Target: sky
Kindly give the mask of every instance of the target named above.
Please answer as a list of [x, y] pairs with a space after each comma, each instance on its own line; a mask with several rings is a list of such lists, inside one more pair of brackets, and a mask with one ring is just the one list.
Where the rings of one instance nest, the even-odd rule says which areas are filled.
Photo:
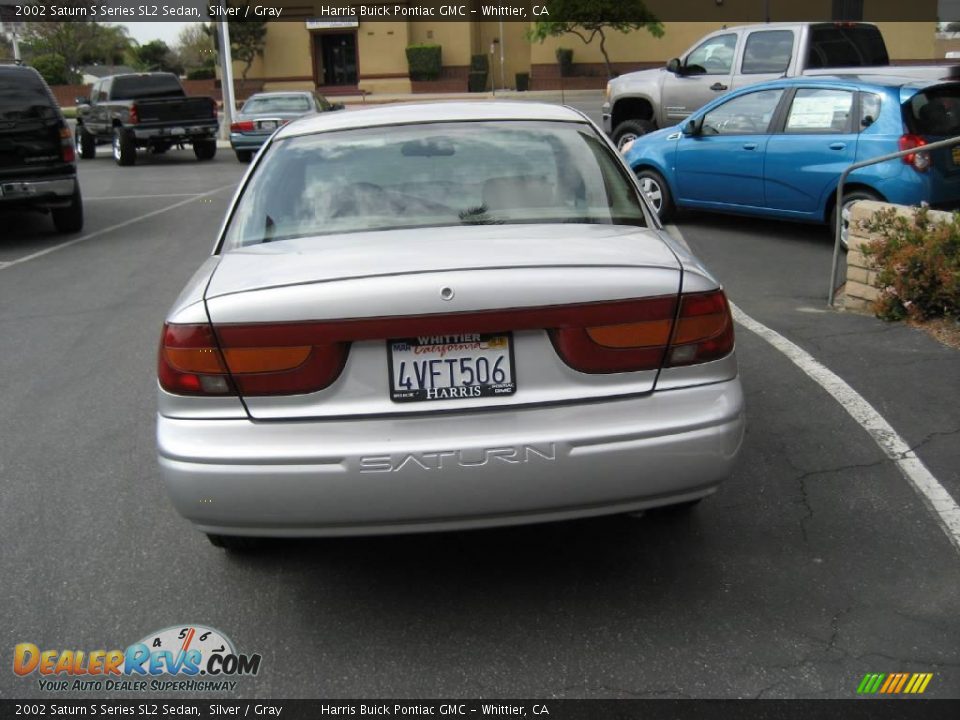
[[168, 46], [173, 47], [182, 28], [191, 23], [179, 22], [137, 22], [115, 23], [127, 27], [131, 36], [142, 44], [158, 39], [163, 40]]

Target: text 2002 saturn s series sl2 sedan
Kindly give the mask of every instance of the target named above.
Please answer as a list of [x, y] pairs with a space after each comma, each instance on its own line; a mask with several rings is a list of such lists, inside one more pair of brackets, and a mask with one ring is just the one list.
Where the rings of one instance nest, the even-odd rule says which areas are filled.
[[166, 319], [159, 355], [158, 455], [163, 478], [176, 509], [220, 546], [243, 549], [252, 537], [347, 535], [472, 528], [620, 513], [667, 505], [689, 506], [709, 494], [729, 475], [743, 439], [744, 411], [728, 303], [718, 283], [699, 262], [663, 232], [629, 171], [596, 126], [573, 109], [534, 103], [468, 103], [405, 106], [316, 116], [290, 123], [275, 134], [242, 181], [214, 251], [182, 292]]

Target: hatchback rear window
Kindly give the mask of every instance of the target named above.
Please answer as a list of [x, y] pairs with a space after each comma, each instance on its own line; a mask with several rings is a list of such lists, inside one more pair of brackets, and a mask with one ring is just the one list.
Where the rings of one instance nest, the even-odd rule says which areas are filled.
[[28, 71], [19, 71], [15, 73], [0, 73], [0, 119], [7, 121], [34, 119], [49, 119], [57, 117], [58, 111], [47, 89], [41, 80]]
[[817, 25], [811, 27], [810, 42], [807, 61], [807, 68], [869, 67], [889, 65], [889, 58], [882, 35], [876, 27], [869, 25]]
[[291, 238], [338, 233], [424, 227], [528, 223], [646, 224], [638, 195], [621, 164], [592, 128], [580, 123], [503, 121], [423, 124], [324, 133], [279, 140], [270, 148], [242, 195], [228, 229], [227, 246], [240, 246]]
[[178, 97], [184, 94], [177, 78], [173, 75], [159, 74], [161, 75], [139, 75], [118, 77], [113, 80], [110, 94], [113, 100], [127, 100], [157, 97]]
[[930, 136], [952, 136], [960, 134], [960, 84], [941, 87], [931, 88], [916, 94], [903, 106], [908, 125], [913, 133]]
[[283, 96], [251, 98], [243, 105], [242, 112], [248, 114], [254, 114], [274, 112], [308, 112], [312, 105], [306, 97], [301, 95], [293, 95], [289, 96]]

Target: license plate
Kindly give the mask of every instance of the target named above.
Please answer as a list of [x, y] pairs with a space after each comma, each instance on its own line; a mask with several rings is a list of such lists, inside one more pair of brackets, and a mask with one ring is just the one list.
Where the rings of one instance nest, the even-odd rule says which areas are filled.
[[388, 340], [388, 353], [391, 399], [396, 402], [407, 402], [473, 398], [512, 395], [516, 390], [513, 356], [512, 338], [509, 333], [480, 334], [476, 333], [461, 333], [448, 335]]
[[955, 146], [951, 148], [952, 154], [952, 160], [955, 165], [960, 165], [960, 146]]
[[276, 120], [265, 120], [263, 121], [259, 121], [258, 125], [259, 129], [264, 130], [275, 130], [278, 124]]

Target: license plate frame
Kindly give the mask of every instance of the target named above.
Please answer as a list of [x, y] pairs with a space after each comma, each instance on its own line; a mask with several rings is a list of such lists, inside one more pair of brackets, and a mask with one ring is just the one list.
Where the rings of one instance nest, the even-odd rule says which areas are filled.
[[[426, 402], [511, 396], [517, 391], [517, 378], [513, 336], [510, 332], [476, 333], [465, 332], [443, 335], [452, 342], [428, 342], [439, 337], [399, 338], [386, 340], [388, 367], [388, 387], [390, 399], [397, 403]], [[473, 372], [475, 378], [482, 371], [478, 362], [482, 357], [486, 360], [486, 377], [492, 382], [463, 383], [464, 376]], [[403, 365], [398, 363], [413, 363], [418, 354], [425, 365], [420, 367]], [[504, 373], [504, 379], [499, 382], [492, 381], [498, 368]], [[416, 387], [400, 386], [405, 375]], [[473, 362], [462, 363], [471, 357]]]

